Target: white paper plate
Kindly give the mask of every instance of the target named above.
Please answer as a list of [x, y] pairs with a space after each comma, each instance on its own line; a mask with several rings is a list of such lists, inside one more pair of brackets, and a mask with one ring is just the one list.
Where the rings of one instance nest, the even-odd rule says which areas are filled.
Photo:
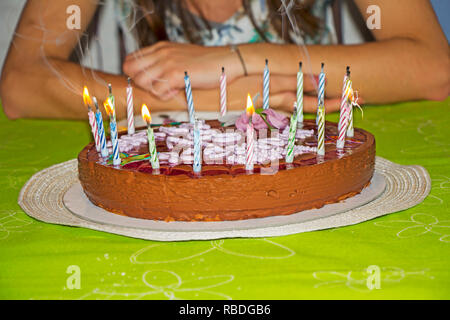
[[288, 215], [242, 220], [230, 221], [196, 222], [175, 221], [171, 222], [160, 221], [135, 218], [114, 214], [91, 203], [83, 191], [80, 182], [74, 183], [64, 195], [63, 200], [66, 207], [75, 215], [82, 219], [101, 224], [108, 225], [168, 232], [200, 232], [211, 231], [220, 232], [233, 230], [234, 231], [278, 227], [291, 224], [296, 224], [327, 217], [347, 211], [359, 207], [372, 201], [380, 196], [384, 191], [386, 187], [385, 181], [382, 175], [375, 173], [369, 186], [363, 189], [361, 193], [355, 196], [338, 203], [329, 204], [317, 209], [306, 210], [301, 212]]

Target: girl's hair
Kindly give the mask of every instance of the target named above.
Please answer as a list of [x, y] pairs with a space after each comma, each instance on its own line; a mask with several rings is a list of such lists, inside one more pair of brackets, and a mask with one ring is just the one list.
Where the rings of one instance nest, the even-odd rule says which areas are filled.
[[[186, 0], [135, 0], [138, 8], [138, 21], [136, 26], [137, 30], [138, 40], [140, 47], [148, 46], [156, 41], [167, 40], [167, 35], [165, 31], [164, 21], [165, 11], [170, 10], [180, 18], [184, 33], [190, 42], [196, 44], [203, 44], [203, 40], [198, 36], [200, 28], [194, 18], [193, 14], [187, 9]], [[321, 21], [311, 13], [311, 9], [315, 0], [305, 0], [301, 1], [297, 0], [297, 4], [291, 8], [291, 13], [304, 34], [313, 37], [320, 31]], [[282, 16], [286, 14], [281, 0], [267, 0], [269, 14], [268, 16], [269, 22], [274, 28], [278, 35], [283, 38], [285, 42], [290, 43], [294, 42], [289, 32], [282, 32], [289, 29], [287, 16], [282, 20]], [[256, 24], [256, 20], [251, 7], [251, 0], [242, 0], [245, 13], [248, 15], [255, 29], [264, 41], [269, 42], [260, 26]], [[204, 20], [204, 25], [209, 26], [208, 21], [200, 15], [200, 18]]]

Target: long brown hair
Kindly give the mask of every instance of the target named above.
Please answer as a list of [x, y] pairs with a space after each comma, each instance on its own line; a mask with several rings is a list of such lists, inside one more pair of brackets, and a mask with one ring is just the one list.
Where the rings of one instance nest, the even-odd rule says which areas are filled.
[[[170, 10], [180, 18], [184, 33], [190, 42], [196, 44], [203, 44], [203, 40], [198, 35], [199, 27], [194, 18], [193, 14], [186, 9], [186, 0], [136, 0], [138, 8], [138, 21], [136, 26], [139, 45], [143, 47], [150, 45], [156, 41], [167, 40], [167, 36], [164, 25], [164, 18], [166, 9]], [[302, 1], [296, 1], [296, 4], [291, 12], [296, 21], [301, 27], [301, 32], [305, 35], [312, 37], [318, 34], [322, 24], [322, 22], [310, 12], [315, 0], [304, 0]], [[290, 32], [283, 32], [283, 30], [288, 30], [288, 20], [282, 18], [284, 11], [281, 0], [267, 0], [269, 14], [268, 18], [277, 33], [285, 42], [290, 43], [295, 42], [291, 37]], [[269, 42], [262, 29], [257, 23], [250, 4], [251, 0], [242, 0], [244, 11], [249, 17], [255, 29], [264, 41]], [[202, 17], [206, 27], [209, 23]]]

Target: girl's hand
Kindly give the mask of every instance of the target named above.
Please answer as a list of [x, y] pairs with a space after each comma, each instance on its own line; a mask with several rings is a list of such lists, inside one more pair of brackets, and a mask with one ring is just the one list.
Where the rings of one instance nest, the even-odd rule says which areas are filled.
[[229, 47], [206, 47], [198, 45], [174, 43], [163, 41], [152, 46], [144, 48], [128, 55], [123, 65], [124, 72], [140, 87], [149, 91], [161, 99], [166, 100], [176, 95], [179, 91], [184, 89], [184, 72], [187, 71], [190, 77], [192, 88], [201, 89], [205, 89], [217, 87], [222, 67], [225, 67], [228, 81], [231, 81], [241, 75], [242, 70], [239, 58], [231, 51]]

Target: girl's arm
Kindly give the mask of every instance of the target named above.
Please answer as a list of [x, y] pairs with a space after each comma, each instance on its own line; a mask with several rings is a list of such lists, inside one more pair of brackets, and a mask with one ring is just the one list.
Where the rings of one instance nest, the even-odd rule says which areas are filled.
[[[319, 74], [321, 62], [325, 62], [328, 81], [326, 91], [327, 97], [338, 98], [341, 94], [343, 78], [346, 66], [350, 64], [354, 86], [366, 103], [385, 103], [408, 100], [424, 99], [439, 100], [447, 98], [449, 90], [449, 46], [428, 0], [377, 0], [381, 15], [381, 29], [374, 29], [373, 33], [377, 41], [358, 45], [333, 45], [327, 46], [317, 45], [305, 46], [309, 55], [309, 61], [302, 47], [295, 45], [280, 45], [263, 43], [239, 45], [239, 47], [250, 75], [261, 75], [266, 58], [269, 59], [271, 75], [294, 76], [297, 71], [298, 62], [303, 60], [306, 74]], [[208, 88], [217, 87], [218, 70], [225, 65], [229, 81], [243, 77], [243, 70], [236, 53], [231, 52], [229, 47], [208, 47], [163, 42], [141, 50], [128, 56], [124, 64], [124, 71], [132, 77], [138, 85], [163, 99], [167, 97], [167, 93], [183, 87], [183, 71], [189, 70], [194, 88]], [[287, 102], [293, 101], [295, 84], [285, 88], [285, 94], [279, 94], [275, 100]], [[367, 18], [366, 9], [373, 1], [366, 0], [355, 0], [363, 16]], [[326, 110], [336, 110], [339, 106], [336, 104]], [[305, 77], [305, 81], [312, 81], [311, 77]]]
[[[98, 4], [98, 0], [29, 0], [24, 9], [17, 27], [3, 68], [0, 85], [0, 94], [4, 111], [9, 118], [66, 118], [71, 119], [86, 118], [87, 110], [83, 104], [81, 95], [84, 84], [88, 87], [91, 95], [96, 96], [103, 112], [102, 103], [107, 95], [107, 84], [111, 82], [117, 102], [117, 111], [118, 117], [125, 117], [126, 111], [125, 103], [127, 82], [124, 76], [113, 75], [81, 67], [80, 65], [69, 61], [69, 56], [78, 43], [93, 16]], [[142, 89], [134, 88], [136, 109], [144, 102], [157, 109], [164, 109], [169, 106], [168, 102], [164, 102]], [[70, 16], [66, 12], [67, 8], [74, 4], [79, 5], [81, 14], [81, 30], [69, 30], [66, 25], [66, 19]]]

